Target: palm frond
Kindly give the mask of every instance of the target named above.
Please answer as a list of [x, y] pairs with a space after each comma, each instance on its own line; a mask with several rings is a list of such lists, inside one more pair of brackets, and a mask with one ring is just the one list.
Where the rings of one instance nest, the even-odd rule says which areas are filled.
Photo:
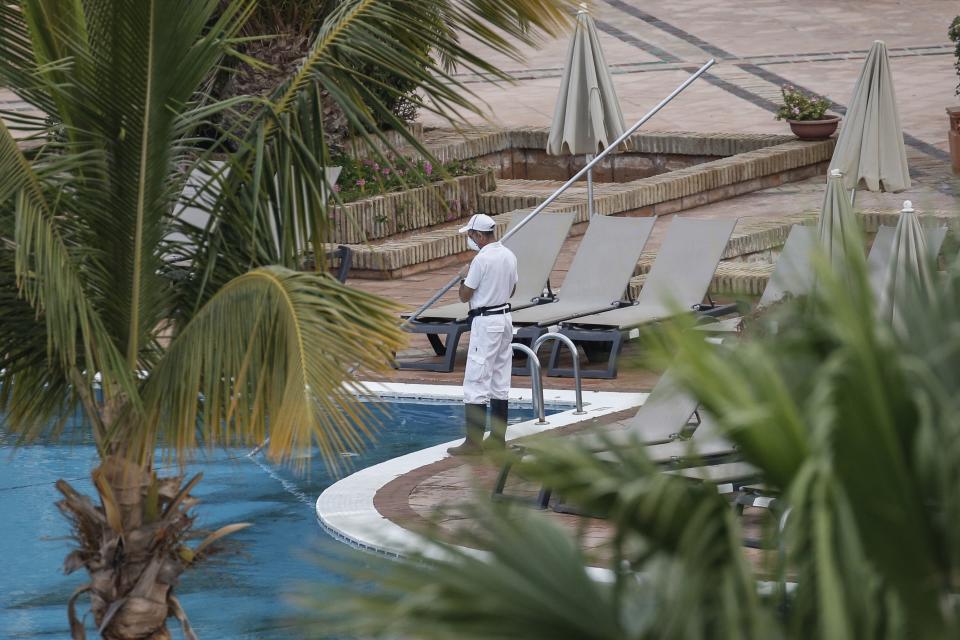
[[532, 640], [563, 638], [618, 640], [637, 636], [626, 630], [638, 620], [623, 620], [612, 584], [595, 581], [586, 568], [584, 556], [567, 532], [535, 513], [508, 512], [477, 503], [467, 512], [483, 525], [464, 542], [484, 548], [482, 553], [449, 546], [429, 556], [395, 562], [377, 561], [371, 570], [357, 569], [370, 561], [334, 567], [359, 580], [376, 579], [374, 588], [346, 588], [319, 596], [305, 592], [299, 600], [316, 616], [307, 626], [323, 634], [345, 633], [359, 637], [399, 637], [428, 640], [448, 638], [491, 639], [528, 638]]
[[328, 276], [268, 266], [241, 276], [221, 288], [174, 338], [142, 390], [148, 419], [134, 436], [129, 430], [121, 435], [146, 455], [158, 443], [186, 456], [199, 444], [257, 445], [270, 436], [267, 454], [274, 460], [308, 452], [316, 445], [327, 463], [335, 469], [342, 453], [362, 447], [372, 415], [357, 397], [364, 391], [347, 370], [353, 367], [381, 372], [403, 340], [392, 303], [341, 285]]
[[[97, 372], [103, 376], [107, 395], [118, 391], [135, 395], [135, 385], [89, 296], [85, 280], [75, 256], [63, 235], [56, 215], [47, 198], [47, 188], [4, 124], [0, 121], [0, 203], [7, 203], [9, 214], [5, 217], [9, 225], [4, 231], [4, 240], [13, 247], [17, 291], [33, 310], [36, 317], [43, 319], [47, 343], [44, 356], [59, 363], [63, 370], [82, 372], [90, 387]], [[25, 406], [23, 411], [12, 411], [26, 421], [43, 417]]]
[[[930, 439], [930, 411], [942, 417], [952, 414], [956, 401], [941, 409], [931, 409], [947, 395], [928, 396], [930, 365], [909, 352], [890, 324], [877, 320], [861, 253], [852, 251], [843, 271], [835, 274], [821, 260], [815, 289], [808, 299], [786, 304], [771, 320], [778, 329], [732, 348], [715, 348], [690, 334], [674, 333], [666, 348], [678, 375], [740, 446], [745, 458], [763, 470], [799, 506], [790, 516], [797, 530], [809, 531], [809, 553], [797, 555], [797, 571], [810, 578], [803, 587], [817, 594], [794, 602], [796, 616], [818, 621], [838, 637], [862, 637], [890, 623], [869, 613], [894, 597], [912, 634], [941, 633], [944, 622], [937, 593], [955, 571], [954, 556], [946, 553], [939, 507], [931, 509], [926, 477], [930, 463], [918, 458], [918, 445]], [[929, 315], [929, 304], [916, 304], [905, 326], [935, 332], [943, 346], [956, 320]], [[825, 598], [843, 600], [848, 611], [821, 610]], [[868, 603], [861, 597], [862, 579], [877, 584]], [[935, 357], [955, 364], [960, 351], [942, 349]], [[863, 565], [856, 570], [854, 556], [862, 558]]]
[[[517, 469], [520, 474], [552, 488], [555, 493], [587, 514], [599, 514], [609, 519], [614, 531], [612, 569], [616, 570], [618, 560], [623, 560], [649, 584], [651, 637], [711, 638], [715, 637], [768, 638], [774, 627], [772, 618], [764, 611], [757, 594], [753, 570], [741, 553], [743, 533], [728, 503], [712, 485], [662, 473], [649, 460], [640, 441], [609, 450], [616, 460], [602, 461], [589, 451], [561, 439], [547, 438], [535, 444], [536, 455], [520, 462]], [[623, 603], [624, 608], [641, 608], [639, 602]], [[696, 447], [691, 445], [689, 458], [696, 461]]]
[[[322, 169], [332, 155], [323, 131], [324, 101], [333, 101], [343, 111], [360, 141], [386, 162], [383, 149], [396, 150], [376, 125], [386, 121], [418, 152], [429, 157], [429, 152], [376, 96], [370, 84], [378, 82], [362, 72], [362, 68], [378, 68], [391, 75], [406, 78], [420, 87], [413, 99], [419, 105], [453, 119], [462, 110], [479, 112], [480, 104], [469, 96], [468, 88], [450, 75], [433, 57], [451, 60], [501, 78], [506, 75], [458, 43], [462, 33], [488, 40], [503, 50], [514, 50], [513, 39], [532, 43], [544, 34], [556, 34], [569, 20], [570, 3], [550, 0], [481, 2], [453, 9], [446, 0], [422, 2], [351, 0], [339, 4], [322, 22], [311, 49], [294, 75], [278, 87], [266, 103], [243, 116], [235, 113], [238, 151], [228, 158], [229, 169], [223, 173], [218, 200], [209, 206], [208, 215], [216, 219], [209, 237], [195, 244], [193, 276], [183, 281], [190, 293], [179, 297], [189, 304], [179, 304], [174, 315], [188, 319], [221, 285], [249, 269], [274, 264], [301, 269], [308, 261], [318, 270], [324, 269], [328, 226], [326, 200], [332, 186], [325, 184]], [[399, 91], [386, 85], [378, 87], [386, 93]]]

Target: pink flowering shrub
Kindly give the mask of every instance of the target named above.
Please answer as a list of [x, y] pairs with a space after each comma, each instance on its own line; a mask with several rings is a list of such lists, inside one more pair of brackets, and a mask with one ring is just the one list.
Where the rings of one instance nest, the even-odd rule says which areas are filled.
[[791, 85], [784, 85], [781, 90], [784, 103], [774, 115], [777, 120], [811, 121], [823, 119], [825, 113], [832, 103], [829, 99], [802, 91]]
[[330, 164], [342, 166], [342, 170], [334, 189], [342, 202], [349, 202], [379, 194], [419, 187], [443, 179], [479, 173], [483, 168], [472, 161], [456, 161], [445, 163], [436, 167], [429, 161], [400, 156], [387, 156], [385, 164], [369, 159], [357, 160], [345, 154], [331, 157]]

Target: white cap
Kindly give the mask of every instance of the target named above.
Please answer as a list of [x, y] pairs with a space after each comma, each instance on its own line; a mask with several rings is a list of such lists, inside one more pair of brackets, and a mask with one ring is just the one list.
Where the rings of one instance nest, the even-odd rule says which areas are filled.
[[486, 232], [490, 232], [494, 230], [496, 226], [495, 222], [490, 216], [480, 213], [482, 214], [474, 214], [470, 219], [467, 225], [464, 226], [459, 229], [459, 233], [465, 233], [471, 230]]

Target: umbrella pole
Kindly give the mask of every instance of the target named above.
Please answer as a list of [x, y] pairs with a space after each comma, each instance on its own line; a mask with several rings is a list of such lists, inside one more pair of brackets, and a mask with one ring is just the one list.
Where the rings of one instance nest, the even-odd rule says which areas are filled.
[[851, 189], [850, 199], [851, 207], [853, 207], [855, 203], [856, 197], [856, 188], [852, 188], [854, 189]]
[[586, 160], [588, 165], [587, 178], [588, 209], [589, 218], [592, 218], [594, 214], [594, 193], [593, 188], [592, 167], [589, 167], [590, 162], [593, 160], [594, 154], [586, 154]]

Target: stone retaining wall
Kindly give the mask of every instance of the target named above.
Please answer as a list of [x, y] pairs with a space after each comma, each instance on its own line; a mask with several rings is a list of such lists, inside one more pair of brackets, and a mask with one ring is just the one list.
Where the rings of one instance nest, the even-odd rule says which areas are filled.
[[[593, 171], [594, 181], [599, 182], [628, 182], [704, 163], [720, 158], [790, 141], [792, 137], [749, 134], [745, 135], [721, 134], [706, 135], [686, 132], [670, 133], [642, 133], [632, 135], [617, 152], [606, 157]], [[487, 152], [475, 157], [479, 162], [495, 167], [499, 178], [539, 180], [567, 180], [586, 165], [586, 158], [582, 155], [548, 155], [545, 150], [549, 129], [526, 129], [513, 131], [508, 139], [496, 137], [491, 144], [474, 144], [479, 149]], [[503, 144], [509, 144], [508, 148], [497, 148]]]
[[[872, 209], [866, 209], [859, 212], [865, 233], [875, 233], [881, 225], [889, 226], [896, 226], [899, 219], [900, 211], [895, 211]], [[960, 216], [955, 212], [935, 210], [931, 211], [924, 211], [918, 208], [916, 213], [922, 224], [938, 224], [947, 226], [951, 233], [956, 234], [960, 229]]]
[[[739, 133], [659, 132], [637, 132], [624, 142], [620, 152], [661, 155], [678, 155], [724, 157], [738, 154], [795, 140], [793, 136]], [[466, 133], [450, 130], [427, 130], [425, 136], [433, 154], [441, 161], [460, 160], [482, 158], [513, 149], [545, 149], [550, 129], [542, 127], [527, 127], [508, 130], [478, 128]]]
[[[824, 172], [831, 156], [835, 142], [831, 139], [817, 142], [792, 141], [771, 147], [757, 149], [726, 158], [628, 183], [604, 185], [608, 192], [599, 189], [594, 210], [603, 215], [659, 215], [671, 213]], [[386, 241], [377, 245], [360, 245], [355, 247], [353, 276], [382, 279], [402, 277], [467, 259], [455, 255], [467, 251], [464, 238], [456, 233], [456, 227], [436, 229], [407, 238]], [[558, 202], [551, 206], [552, 211], [576, 210], [578, 222], [587, 221], [586, 202], [575, 203]], [[770, 229], [767, 243], [781, 242], [786, 230]], [[502, 234], [510, 217], [506, 211], [497, 216]], [[735, 247], [729, 251], [747, 251], [750, 247]]]
[[334, 210], [330, 241], [339, 244], [357, 244], [451, 221], [470, 215], [479, 208], [481, 194], [496, 189], [496, 182], [493, 169], [489, 169], [479, 174], [459, 177], [418, 188], [383, 194], [349, 203]]
[[[709, 289], [710, 295], [729, 296], [746, 296], [753, 297], [762, 295], [774, 267], [772, 263], [750, 262], [720, 262], [711, 282]], [[629, 299], [636, 299], [645, 281], [646, 273], [632, 277], [628, 287]]]
[[[499, 178], [538, 180], [567, 180], [583, 168], [587, 163], [584, 155], [549, 155], [542, 149], [513, 149], [477, 159], [480, 163], [495, 167]], [[715, 160], [716, 156], [661, 154], [617, 153], [606, 157], [593, 170], [594, 182], [628, 182]]]

